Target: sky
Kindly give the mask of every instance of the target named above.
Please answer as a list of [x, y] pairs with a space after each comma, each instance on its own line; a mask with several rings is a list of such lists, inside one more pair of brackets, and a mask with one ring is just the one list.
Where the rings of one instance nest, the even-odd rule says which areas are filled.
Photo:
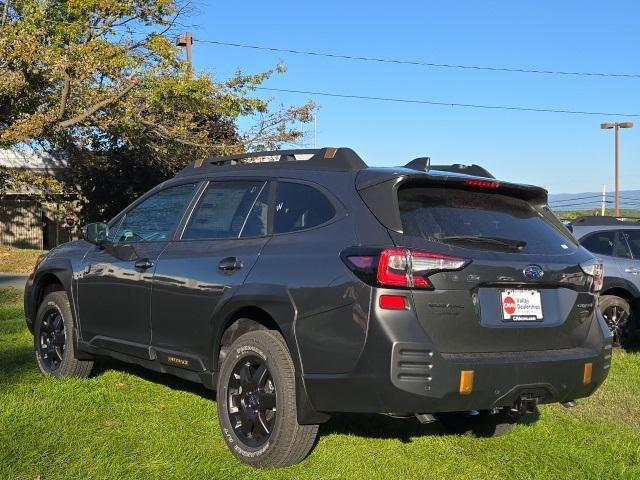
[[[477, 109], [320, 97], [312, 95], [259, 91], [254, 96], [273, 99], [273, 105], [299, 105], [310, 99], [317, 103], [317, 146], [349, 146], [370, 165], [389, 166], [402, 165], [418, 156], [430, 156], [433, 163], [477, 163], [501, 179], [544, 186], [552, 193], [596, 191], [613, 188], [613, 130], [600, 130], [600, 122], [635, 120], [637, 127], [620, 131], [620, 180], [623, 191], [640, 188], [640, 78], [548, 75], [441, 68], [316, 57], [196, 43], [199, 39], [279, 48], [439, 63], [566, 71], [640, 74], [639, 39], [640, 2], [636, 0], [600, 1], [414, 1], [377, 2], [324, 0], [320, 2], [265, 1], [224, 2], [200, 0], [195, 14], [189, 20], [194, 37], [194, 68], [212, 71], [217, 80], [225, 80], [239, 68], [245, 73], [259, 73], [283, 62], [288, 70], [267, 80], [263, 86], [271, 88], [460, 103], [636, 114], [639, 118], [601, 115], [576, 115]], [[313, 127], [308, 127], [307, 146], [313, 147]]]

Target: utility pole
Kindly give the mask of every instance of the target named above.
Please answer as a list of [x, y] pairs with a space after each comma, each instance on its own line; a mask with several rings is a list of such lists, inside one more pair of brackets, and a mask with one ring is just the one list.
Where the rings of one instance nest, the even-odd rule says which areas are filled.
[[614, 160], [615, 164], [614, 168], [615, 182], [614, 205], [616, 218], [620, 216], [619, 207], [619, 160], [618, 149], [619, 151], [618, 142], [618, 132], [619, 128], [633, 128], [633, 122], [615, 122], [613, 123], [602, 123], [600, 127], [603, 129], [614, 129]]
[[313, 118], [314, 126], [314, 148], [317, 148], [317, 118], [315, 114], [314, 114]]
[[606, 192], [606, 184], [603, 184], [602, 198], [601, 205], [601, 216], [604, 216], [605, 214], [605, 210]]
[[186, 54], [187, 64], [190, 72], [192, 69], [192, 50], [193, 38], [191, 32], [187, 32], [183, 35], [179, 35], [176, 40], [176, 46], [182, 47], [186, 47]]

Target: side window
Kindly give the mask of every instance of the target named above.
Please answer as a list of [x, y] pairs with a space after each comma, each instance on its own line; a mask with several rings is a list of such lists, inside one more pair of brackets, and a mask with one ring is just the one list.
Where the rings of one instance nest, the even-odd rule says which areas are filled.
[[614, 256], [621, 258], [631, 258], [631, 253], [625, 239], [626, 234], [622, 231], [617, 231], [617, 237], [616, 242], [614, 246]]
[[590, 234], [580, 241], [581, 245], [592, 253], [610, 256], [613, 256], [615, 241], [615, 232], [611, 231], [606, 232], [599, 232]]
[[274, 233], [282, 233], [295, 231], [313, 227], [326, 222], [332, 218], [337, 212], [327, 197], [315, 188], [303, 184], [284, 182], [279, 182], [276, 196], [274, 216]]
[[631, 249], [631, 253], [633, 254], [633, 258], [640, 259], [640, 230], [628, 230], [623, 233]]
[[261, 192], [265, 183], [258, 181], [230, 181], [226, 182], [212, 182], [205, 191], [194, 210], [182, 236], [182, 239], [203, 239], [234, 238], [238, 237], [247, 219], [247, 214], [254, 205], [256, 198]]
[[194, 192], [196, 183], [178, 185], [164, 189], [149, 197], [126, 213], [114, 230], [109, 236], [112, 241], [129, 243], [133, 242], [169, 240], [174, 229], [181, 219], [181, 215]]

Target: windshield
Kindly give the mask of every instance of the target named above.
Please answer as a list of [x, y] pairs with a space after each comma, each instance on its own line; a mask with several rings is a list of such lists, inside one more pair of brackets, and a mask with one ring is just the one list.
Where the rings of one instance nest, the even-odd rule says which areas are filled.
[[575, 242], [553, 226], [547, 218], [524, 200], [494, 193], [446, 188], [407, 187], [399, 189], [398, 196], [400, 212], [404, 233], [408, 235], [422, 237], [430, 241], [457, 245], [469, 248], [533, 254], [552, 254], [567, 253], [575, 250]]

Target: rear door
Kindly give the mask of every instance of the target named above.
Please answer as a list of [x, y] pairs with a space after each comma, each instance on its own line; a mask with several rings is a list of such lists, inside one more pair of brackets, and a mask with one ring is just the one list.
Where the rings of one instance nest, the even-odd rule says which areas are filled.
[[242, 284], [255, 263], [267, 239], [269, 183], [263, 180], [231, 180], [227, 181], [211, 181], [202, 192], [190, 216], [185, 220], [182, 233], [177, 240], [170, 242], [160, 257], [155, 275], [151, 305], [152, 313], [152, 343], [160, 362], [198, 371], [211, 367], [211, 353], [216, 308], [219, 303], [232, 296], [235, 288]]
[[471, 259], [471, 263], [460, 271], [436, 273], [428, 277], [434, 288], [427, 290], [413, 289], [413, 295], [416, 311], [424, 328], [443, 353], [539, 350], [570, 348], [581, 345], [588, 332], [590, 315], [594, 307], [594, 298], [588, 292], [587, 279], [578, 264], [592, 258], [544, 207], [502, 192], [496, 183], [488, 182], [490, 188], [473, 188], [457, 185], [449, 187], [410, 185], [398, 189], [398, 203], [404, 233], [391, 232], [397, 245], [430, 252]]
[[640, 291], [640, 230], [632, 229], [621, 231], [619, 233], [622, 238], [620, 240], [624, 243], [626, 248], [624, 256], [619, 257], [619, 264], [623, 277], [635, 285]]

